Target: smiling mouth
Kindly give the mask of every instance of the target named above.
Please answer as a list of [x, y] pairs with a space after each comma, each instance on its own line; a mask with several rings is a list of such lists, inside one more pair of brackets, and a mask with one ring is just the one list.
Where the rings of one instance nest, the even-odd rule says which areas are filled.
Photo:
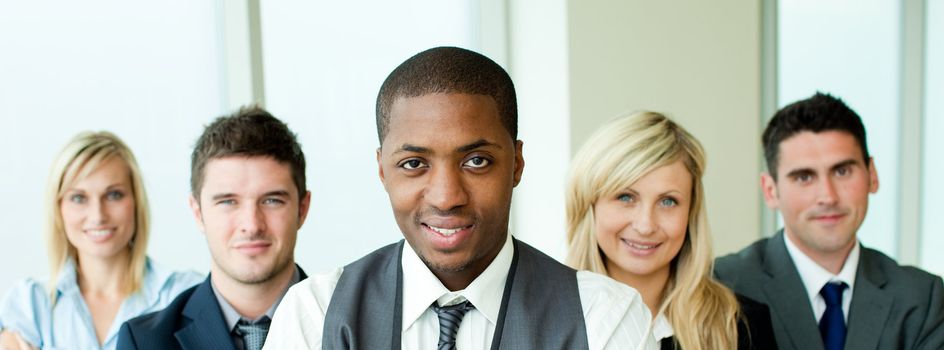
[[641, 250], [649, 250], [654, 249], [660, 246], [662, 244], [660, 243], [648, 244], [644, 244], [635, 242], [625, 239], [621, 239], [621, 241], [630, 247], [633, 248]]
[[86, 230], [85, 232], [89, 235], [94, 238], [100, 238], [105, 237], [113, 233], [115, 229], [100, 229], [98, 230]]
[[451, 228], [443, 228], [425, 224], [424, 225], [433, 231], [447, 237], [452, 235], [462, 230], [466, 229], [471, 228], [472, 225], [449, 229]]

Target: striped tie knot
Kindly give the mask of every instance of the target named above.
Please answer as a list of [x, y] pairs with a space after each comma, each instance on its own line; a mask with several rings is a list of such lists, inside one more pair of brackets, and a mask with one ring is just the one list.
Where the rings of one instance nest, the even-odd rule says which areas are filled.
[[437, 312], [440, 325], [440, 333], [438, 345], [438, 350], [452, 350], [456, 349], [456, 337], [462, 319], [466, 313], [475, 307], [468, 301], [449, 306], [441, 307], [434, 302], [431, 307]]

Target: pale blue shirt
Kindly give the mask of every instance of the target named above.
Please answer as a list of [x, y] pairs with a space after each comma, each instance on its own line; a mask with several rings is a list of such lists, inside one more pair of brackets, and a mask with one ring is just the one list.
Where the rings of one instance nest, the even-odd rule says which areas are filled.
[[58, 300], [53, 308], [51, 306], [46, 280], [36, 280], [29, 278], [16, 284], [6, 294], [0, 303], [0, 329], [16, 331], [28, 342], [42, 349], [115, 349], [117, 344], [117, 335], [121, 325], [127, 320], [143, 314], [160, 310], [167, 306], [179, 293], [203, 280], [203, 276], [192, 271], [180, 272], [171, 271], [155, 263], [148, 257], [145, 267], [144, 279], [140, 290], [129, 296], [123, 301], [108, 331], [104, 344], [99, 344], [94, 328], [92, 318], [77, 283], [75, 264], [71, 259], [62, 268], [56, 285]]

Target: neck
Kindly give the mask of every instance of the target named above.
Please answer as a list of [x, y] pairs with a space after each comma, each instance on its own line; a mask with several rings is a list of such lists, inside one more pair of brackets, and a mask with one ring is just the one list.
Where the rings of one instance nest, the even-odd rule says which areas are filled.
[[838, 249], [831, 251], [823, 251], [812, 249], [802, 242], [797, 239], [793, 234], [785, 230], [787, 239], [804, 254], [823, 268], [836, 276], [841, 272], [846, 260], [857, 242], [854, 235], [847, 245]]
[[481, 257], [475, 258], [462, 268], [456, 269], [438, 269], [433, 266], [421, 256], [420, 257], [433, 274], [442, 282], [445, 287], [451, 291], [456, 291], [465, 289], [482, 273], [487, 269], [501, 251], [508, 237], [506, 235], [504, 239], [497, 240], [497, 245]]
[[607, 266], [608, 274], [613, 279], [630, 286], [640, 293], [652, 316], [655, 317], [661, 306], [669, 276], [669, 269], [665, 268], [647, 275], [637, 275], [618, 268], [612, 269]]
[[267, 281], [260, 283], [245, 283], [235, 280], [225, 273], [214, 264], [211, 268], [211, 282], [223, 298], [243, 317], [249, 319], [256, 319], [264, 315], [283, 293], [287, 289], [296, 269], [294, 262], [290, 261], [285, 268]]
[[77, 271], [77, 282], [81, 291], [87, 293], [110, 296], [123, 296], [127, 291], [126, 278], [128, 274], [128, 267], [130, 264], [130, 252], [125, 250], [120, 253], [108, 258], [103, 258], [79, 254], [76, 259]]

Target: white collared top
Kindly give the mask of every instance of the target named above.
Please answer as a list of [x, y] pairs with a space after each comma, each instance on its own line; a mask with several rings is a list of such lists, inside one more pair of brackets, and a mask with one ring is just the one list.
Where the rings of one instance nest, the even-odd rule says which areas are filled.
[[[429, 307], [434, 301], [442, 305], [449, 305], [468, 300], [476, 307], [464, 316], [456, 338], [457, 349], [489, 349], [493, 337], [505, 284], [514, 254], [514, 249], [510, 234], [493, 262], [466, 289], [451, 292], [433, 275], [412, 249], [404, 249], [401, 260], [403, 271], [403, 296], [401, 345], [403, 349], [436, 349], [439, 332], [439, 316]], [[658, 349], [657, 344], [646, 332], [651, 315], [638, 293], [633, 289], [602, 275], [580, 270], [576, 275], [590, 349], [634, 349], [639, 345], [648, 349]], [[274, 317], [264, 349], [321, 349], [325, 313], [343, 269], [339, 268], [331, 272], [315, 275], [293, 286], [285, 296]]]
[[844, 319], [848, 321], [848, 315], [851, 303], [860, 253], [860, 246], [857, 241], [847, 258], [839, 274], [833, 274], [821, 266], [806, 255], [793, 243], [788, 235], [784, 232], [784, 240], [788, 253], [795, 265], [806, 290], [817, 323], [819, 322], [826, 308], [825, 300], [819, 293], [826, 283], [833, 282], [844, 282], [848, 287], [842, 293], [842, 304]]

